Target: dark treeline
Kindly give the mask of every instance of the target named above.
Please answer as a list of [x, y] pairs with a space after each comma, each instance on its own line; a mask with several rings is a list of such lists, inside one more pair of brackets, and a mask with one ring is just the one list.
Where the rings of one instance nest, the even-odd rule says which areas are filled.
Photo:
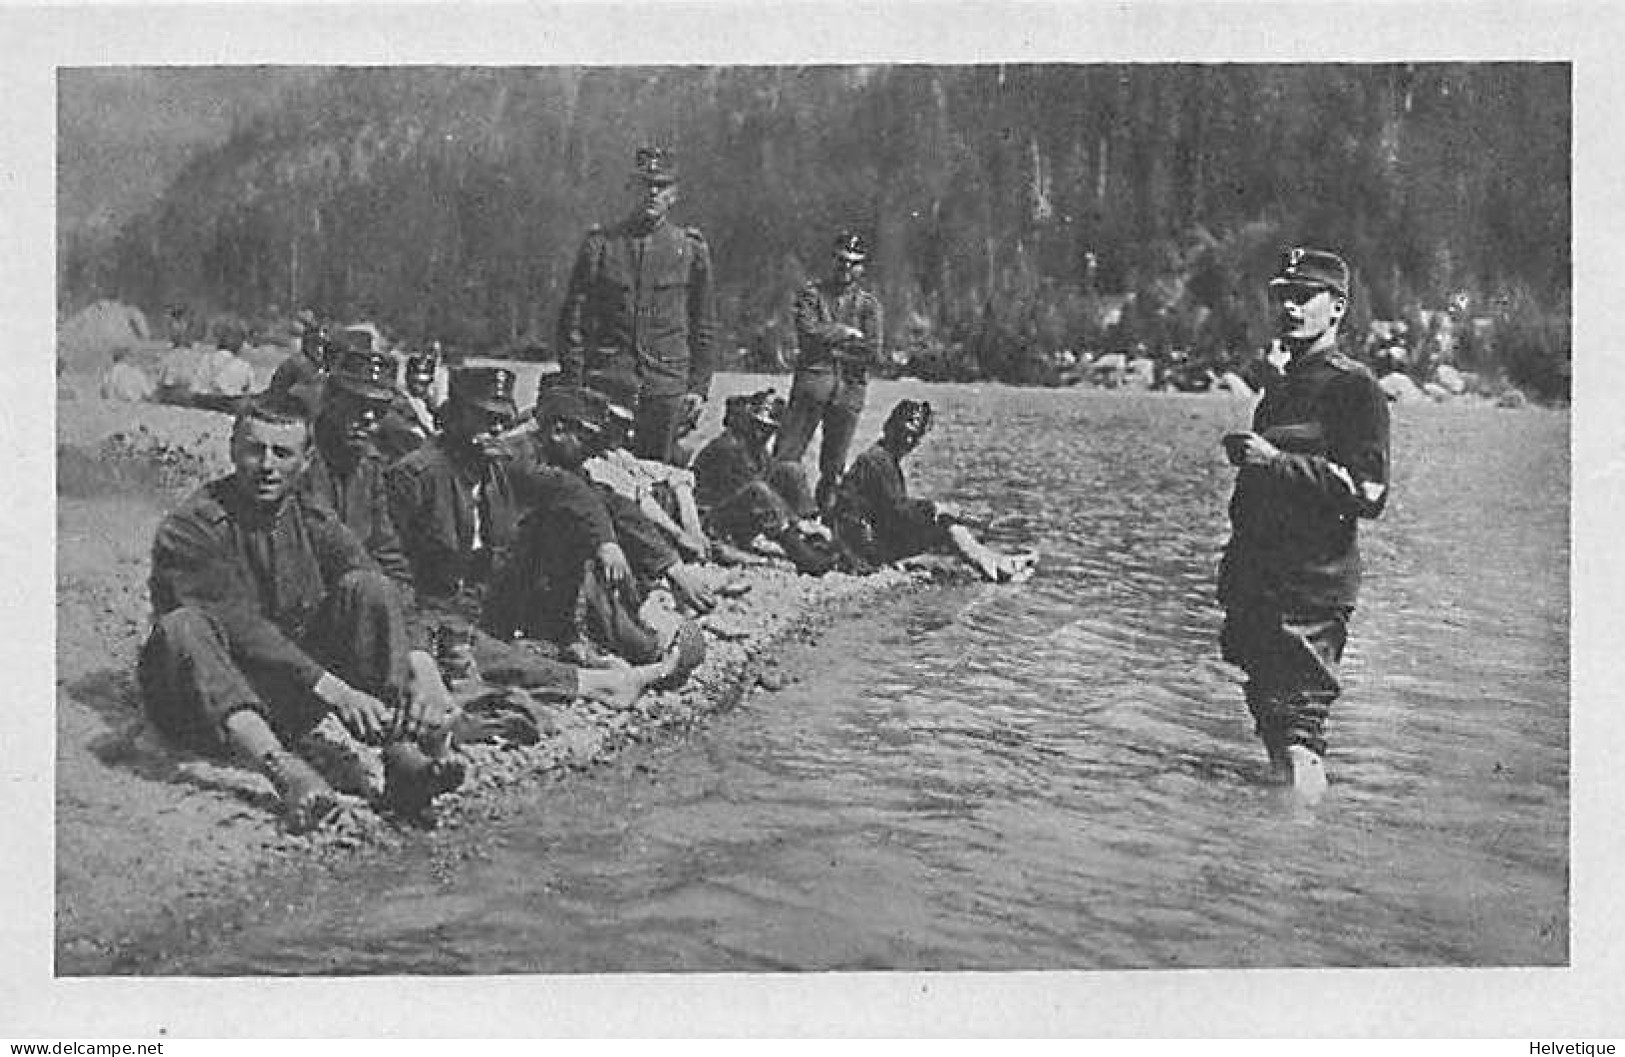
[[621, 215], [632, 147], [647, 140], [672, 146], [685, 177], [677, 217], [703, 228], [715, 252], [723, 340], [742, 346], [786, 309], [795, 284], [822, 267], [835, 228], [857, 226], [875, 245], [871, 277], [889, 307], [888, 343], [951, 375], [1040, 381], [1046, 352], [1147, 339], [1183, 347], [1251, 348], [1265, 340], [1260, 284], [1281, 245], [1303, 241], [1341, 248], [1356, 266], [1356, 322], [1447, 308], [1495, 320], [1498, 338], [1461, 365], [1504, 375], [1553, 397], [1566, 395], [1570, 282], [1570, 68], [1563, 63], [1417, 65], [1115, 65], [337, 70], [191, 163], [152, 210], [123, 228], [111, 253], [68, 248], [62, 280], [67, 301], [115, 295], [149, 310], [174, 302], [249, 315], [310, 305], [337, 318], [369, 317], [408, 342], [436, 339], [475, 351], [547, 342], [571, 257], [586, 225]]

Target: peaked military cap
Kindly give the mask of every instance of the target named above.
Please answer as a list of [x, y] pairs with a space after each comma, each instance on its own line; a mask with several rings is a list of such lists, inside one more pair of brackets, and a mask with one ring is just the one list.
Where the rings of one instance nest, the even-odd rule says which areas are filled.
[[865, 261], [868, 256], [868, 248], [861, 236], [851, 232], [842, 232], [836, 239], [834, 245], [834, 252], [836, 256], [848, 261], [857, 262]]
[[515, 417], [517, 410], [513, 397], [515, 373], [505, 368], [481, 366], [460, 368], [450, 372], [449, 400]]
[[1284, 254], [1276, 274], [1270, 283], [1293, 283], [1313, 285], [1328, 288], [1342, 296], [1348, 296], [1350, 281], [1350, 270], [1346, 262], [1338, 255], [1329, 251], [1302, 247], [1293, 247]]
[[921, 436], [929, 428], [933, 417], [932, 407], [928, 401], [902, 399], [892, 408], [883, 426], [883, 432], [888, 435], [905, 431]]
[[432, 378], [437, 371], [438, 361], [434, 353], [416, 353], [408, 356], [406, 361], [405, 372], [408, 377], [419, 378]]
[[367, 401], [382, 402], [390, 400], [394, 394], [395, 361], [387, 354], [365, 350], [350, 348], [342, 351], [330, 369], [328, 382], [337, 389]]
[[678, 181], [677, 169], [669, 152], [664, 148], [656, 146], [644, 146], [636, 150], [634, 160], [634, 176], [647, 182], [658, 184], [672, 184]]

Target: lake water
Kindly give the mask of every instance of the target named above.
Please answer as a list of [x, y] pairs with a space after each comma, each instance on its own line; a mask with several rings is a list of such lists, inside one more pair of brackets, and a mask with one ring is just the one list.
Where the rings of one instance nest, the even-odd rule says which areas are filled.
[[537, 793], [494, 827], [486, 853], [461, 862], [436, 854], [436, 836], [266, 899], [238, 932], [142, 968], [161, 973], [467, 973], [916, 969], [1100, 969], [1269, 966], [1556, 965], [1568, 961], [1569, 417], [1561, 412], [1432, 406], [1394, 408], [1394, 497], [1386, 516], [1361, 528], [1368, 571], [1329, 733], [1331, 793], [1311, 810], [1269, 785], [1234, 673], [1217, 662], [1213, 576], [1231, 478], [1216, 437], [1246, 420], [1248, 406], [1222, 398], [877, 384], [859, 438], [866, 443], [894, 398], [927, 392], [940, 422], [911, 467], [915, 491], [956, 500], [1003, 541], [1042, 552], [1040, 575], [1026, 586], [929, 588], [880, 602], [785, 656], [791, 686], [755, 696], [699, 733]]

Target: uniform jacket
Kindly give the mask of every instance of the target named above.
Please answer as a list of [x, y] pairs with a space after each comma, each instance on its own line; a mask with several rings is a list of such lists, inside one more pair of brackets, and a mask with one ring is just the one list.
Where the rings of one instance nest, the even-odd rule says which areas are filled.
[[1269, 384], [1254, 413], [1253, 428], [1283, 453], [1266, 465], [1240, 468], [1229, 507], [1232, 531], [1221, 565], [1218, 597], [1225, 606], [1265, 603], [1289, 612], [1355, 605], [1361, 573], [1356, 520], [1377, 517], [1386, 506], [1389, 475], [1389, 416], [1385, 397], [1367, 368], [1332, 349], [1292, 360], [1285, 372]]
[[900, 462], [887, 448], [877, 442], [860, 454], [843, 477], [837, 494], [836, 507], [837, 519], [851, 519], [865, 522], [871, 529], [882, 560], [889, 560], [893, 553], [904, 553], [916, 549], [911, 544], [933, 528], [936, 522], [935, 506], [928, 500], [910, 498]]
[[377, 452], [367, 451], [346, 471], [341, 460], [328, 457], [320, 442], [314, 448], [302, 484], [303, 490], [317, 502], [333, 510], [362, 544], [384, 573], [400, 583], [411, 586], [412, 572], [391, 514], [385, 462]]
[[765, 479], [769, 456], [765, 451], [758, 453], [732, 431], [724, 431], [704, 447], [694, 459], [693, 470], [695, 476], [696, 504], [702, 512], [709, 512], [726, 502], [743, 488], [755, 481]]
[[318, 364], [301, 350], [296, 350], [281, 361], [275, 369], [267, 386], [267, 392], [284, 393], [291, 391], [296, 386], [310, 386], [319, 383], [326, 374]]
[[[437, 603], [456, 597], [465, 588], [480, 589], [507, 567], [522, 510], [506, 464], [499, 460], [466, 467], [454, 460], [443, 437], [434, 437], [393, 464], [385, 471], [392, 518], [412, 571], [413, 583], [421, 599]], [[483, 487], [483, 502], [476, 508], [475, 486]], [[481, 549], [474, 549], [476, 522], [480, 527]]]
[[[527, 511], [526, 534], [568, 532], [570, 551], [584, 558], [606, 542], [616, 542], [621, 546], [636, 577], [646, 586], [658, 580], [680, 558], [663, 532], [640, 511], [637, 502], [592, 479], [584, 469], [576, 473], [547, 463], [532, 433], [518, 435], [510, 442], [516, 452], [512, 473]], [[552, 540], [535, 538], [527, 540], [526, 548], [548, 547]]]
[[223, 477], [204, 486], [161, 522], [155, 537], [149, 590], [156, 616], [186, 606], [198, 608], [215, 618], [224, 630], [232, 655], [263, 670], [278, 671], [303, 685], [313, 686], [325, 670], [297, 644], [311, 618], [340, 578], [351, 570], [376, 568], [359, 542], [332, 511], [295, 489], [272, 515], [264, 515], [238, 494], [234, 477]]
[[600, 370], [638, 376], [644, 396], [707, 395], [714, 369], [714, 313], [712, 272], [708, 245], [696, 228], [681, 228], [663, 220], [644, 235], [632, 220], [606, 228], [594, 228], [584, 239], [571, 273], [558, 325], [559, 356], [567, 383], [581, 384], [585, 374]]
[[[796, 370], [815, 373], [832, 371], [837, 362], [836, 352], [840, 352], [842, 361], [852, 364], [854, 354], [860, 358], [856, 362], [867, 370], [880, 366], [883, 350], [883, 314], [880, 302], [874, 295], [854, 283], [842, 288], [827, 279], [807, 283], [797, 294], [792, 308], [798, 347]], [[844, 326], [856, 327], [864, 333], [864, 341], [843, 346], [838, 340], [838, 330]]]

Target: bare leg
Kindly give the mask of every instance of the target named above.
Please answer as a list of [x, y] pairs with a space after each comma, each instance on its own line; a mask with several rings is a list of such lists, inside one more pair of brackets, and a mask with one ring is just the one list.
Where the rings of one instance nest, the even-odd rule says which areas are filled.
[[335, 791], [309, 764], [285, 748], [260, 713], [245, 708], [233, 712], [224, 722], [226, 740], [235, 751], [271, 779], [282, 801], [285, 825], [292, 833], [304, 833], [323, 825], [337, 816], [342, 806]]
[[977, 539], [967, 526], [954, 524], [949, 527], [948, 535], [956, 551], [986, 579], [995, 582], [1001, 579], [1001, 556]]
[[652, 686], [684, 676], [703, 660], [705, 653], [705, 640], [698, 624], [692, 621], [685, 621], [679, 628], [671, 643], [658, 660], [649, 664], [613, 669], [581, 669], [579, 673], [579, 693], [619, 707], [630, 707]]

